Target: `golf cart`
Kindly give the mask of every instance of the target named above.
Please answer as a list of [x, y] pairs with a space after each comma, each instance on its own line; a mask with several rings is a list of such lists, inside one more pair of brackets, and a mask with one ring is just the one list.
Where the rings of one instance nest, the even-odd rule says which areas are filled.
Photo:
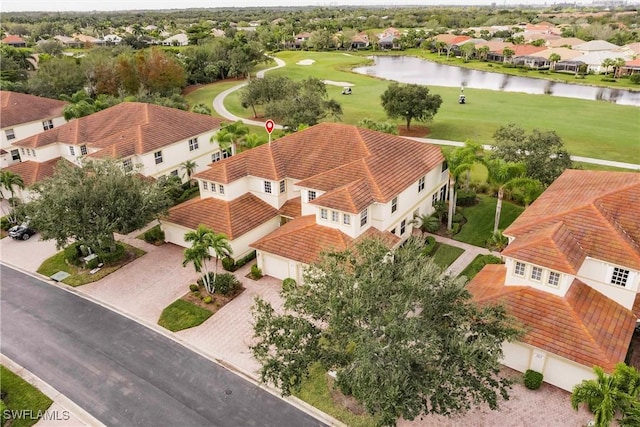
[[466, 99], [465, 95], [461, 94], [460, 96], [459, 94], [458, 103], [460, 104], [464, 104], [466, 103]]
[[342, 95], [350, 95], [352, 94], [352, 90], [351, 87], [344, 87], [342, 91]]

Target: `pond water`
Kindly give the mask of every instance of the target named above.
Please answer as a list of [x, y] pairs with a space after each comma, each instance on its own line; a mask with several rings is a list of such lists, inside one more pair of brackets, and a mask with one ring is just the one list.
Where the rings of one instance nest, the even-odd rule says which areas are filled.
[[373, 56], [374, 65], [358, 67], [353, 70], [358, 73], [396, 81], [406, 83], [451, 87], [458, 87], [539, 94], [591, 100], [602, 100], [624, 105], [640, 106], [640, 91], [634, 91], [622, 89], [613, 89], [582, 85], [557, 82], [541, 79], [516, 76], [475, 70], [437, 63], [413, 57], [403, 56]]

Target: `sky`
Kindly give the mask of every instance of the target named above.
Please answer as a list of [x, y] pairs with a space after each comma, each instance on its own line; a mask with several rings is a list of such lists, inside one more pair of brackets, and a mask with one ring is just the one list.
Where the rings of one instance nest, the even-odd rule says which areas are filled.
[[[108, 1], [64, 0], [55, 1], [48, 0], [3, 0], [0, 9], [3, 12], [28, 11], [88, 11], [97, 10], [101, 11], [120, 10], [175, 9], [224, 7], [259, 7], [282, 6], [328, 6], [349, 5], [364, 6], [368, 5], [383, 6], [416, 5], [426, 6], [431, 5], [451, 5], [455, 4], [476, 5], [487, 5], [494, 2], [500, 5], [541, 4], [549, 4], [568, 2], [561, 0], [557, 1], [549, 0], [337, 0], [234, 0], [227, 2], [212, 0], [115, 0]], [[591, 3], [591, 0], [577, 0], [576, 3]]]

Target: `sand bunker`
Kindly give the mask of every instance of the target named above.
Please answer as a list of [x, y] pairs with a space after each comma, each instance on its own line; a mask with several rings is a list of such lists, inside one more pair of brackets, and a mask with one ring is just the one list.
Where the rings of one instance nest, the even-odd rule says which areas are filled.
[[330, 85], [332, 85], [344, 87], [350, 87], [354, 86], [352, 83], [335, 81], [329, 80], [323, 80], [323, 83]]
[[297, 65], [311, 65], [316, 61], [312, 59], [304, 59], [306, 60], [302, 60], [298, 62], [297, 61]]

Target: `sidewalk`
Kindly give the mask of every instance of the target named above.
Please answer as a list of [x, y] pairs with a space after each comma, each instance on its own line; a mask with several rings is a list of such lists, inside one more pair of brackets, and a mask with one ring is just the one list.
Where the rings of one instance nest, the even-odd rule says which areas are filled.
[[465, 252], [452, 263], [443, 273], [453, 276], [457, 276], [479, 255], [493, 255], [500, 258], [501, 254], [498, 252], [491, 251], [485, 248], [472, 245], [442, 236], [429, 233], [425, 233], [434, 237], [437, 242], [464, 249]]

